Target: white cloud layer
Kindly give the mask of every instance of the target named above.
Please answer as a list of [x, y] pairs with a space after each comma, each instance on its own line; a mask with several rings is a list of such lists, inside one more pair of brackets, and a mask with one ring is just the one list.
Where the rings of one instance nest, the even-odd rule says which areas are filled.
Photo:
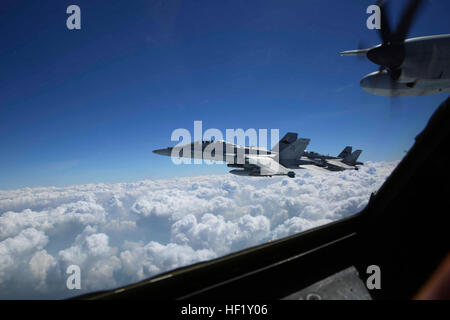
[[[200, 261], [215, 258], [237, 250], [297, 233], [356, 213], [365, 206], [371, 193], [379, 188], [398, 162], [369, 162], [358, 171], [323, 173], [300, 170], [294, 179], [283, 177], [270, 178], [240, 177], [231, 175], [209, 176], [142, 181], [134, 183], [96, 184], [62, 187], [27, 188], [9, 191], [0, 191], [0, 298], [64, 298], [97, 290], [108, 289], [138, 281], [168, 270]], [[67, 290], [67, 267], [74, 264], [81, 268], [81, 290]]]

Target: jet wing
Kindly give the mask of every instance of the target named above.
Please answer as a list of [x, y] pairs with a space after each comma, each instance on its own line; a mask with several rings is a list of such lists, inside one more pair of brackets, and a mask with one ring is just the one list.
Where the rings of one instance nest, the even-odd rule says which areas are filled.
[[303, 165], [299, 166], [299, 169], [310, 169], [316, 171], [322, 172], [326, 172], [328, 173], [331, 171], [326, 169], [325, 168], [314, 165], [310, 164], [312, 165], [305, 164], [307, 165]]
[[289, 170], [270, 157], [253, 156], [249, 155], [250, 156], [247, 156], [249, 163], [254, 165], [260, 168], [260, 175], [284, 175], [288, 174]]
[[355, 167], [354, 166], [350, 166], [342, 162], [342, 160], [338, 159], [328, 159], [327, 162], [328, 163], [332, 165], [346, 169], [355, 169]]

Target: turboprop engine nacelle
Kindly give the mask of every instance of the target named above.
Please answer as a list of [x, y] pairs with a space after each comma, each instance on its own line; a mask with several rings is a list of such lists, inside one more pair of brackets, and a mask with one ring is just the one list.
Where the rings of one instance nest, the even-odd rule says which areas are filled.
[[374, 95], [390, 97], [413, 96], [420, 96], [438, 93], [443, 89], [431, 87], [426, 81], [412, 82], [401, 82], [403, 81], [401, 77], [397, 80], [393, 80], [387, 69], [382, 71], [377, 71], [369, 74], [362, 78], [359, 85], [367, 92]]

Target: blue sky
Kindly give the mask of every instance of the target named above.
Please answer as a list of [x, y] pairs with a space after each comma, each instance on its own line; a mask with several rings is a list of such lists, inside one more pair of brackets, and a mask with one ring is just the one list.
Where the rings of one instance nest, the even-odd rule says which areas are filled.
[[[374, 1], [299, 1], [74, 1], [53, 1], [1, 1], [0, 9], [0, 189], [40, 186], [123, 181], [228, 172], [225, 165], [195, 165], [175, 166], [169, 159], [152, 153], [153, 149], [169, 146], [172, 131], [177, 128], [193, 129], [193, 120], [202, 120], [204, 129], [249, 128], [278, 128], [281, 135], [291, 130], [311, 139], [309, 149], [323, 153], [336, 154], [347, 144], [364, 150], [360, 160], [399, 160], [442, 100], [446, 99], [446, 94], [400, 99], [393, 109], [389, 99], [369, 95], [359, 87], [359, 80], [366, 74], [377, 70], [377, 65], [351, 57], [340, 57], [338, 52], [356, 48], [361, 39], [368, 47], [379, 43], [378, 34], [365, 28], [366, 8]], [[450, 32], [447, 14], [450, 10], [450, 2], [432, 0], [412, 27], [410, 37]], [[73, 31], [66, 29], [66, 7], [75, 3], [81, 7], [81, 30]], [[392, 5], [391, 22], [395, 18], [404, 1], [398, 1]]]

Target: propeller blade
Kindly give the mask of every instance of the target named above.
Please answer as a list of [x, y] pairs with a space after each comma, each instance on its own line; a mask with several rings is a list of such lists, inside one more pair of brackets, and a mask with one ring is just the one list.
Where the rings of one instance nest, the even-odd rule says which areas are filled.
[[369, 49], [366, 48], [370, 48], [361, 40], [359, 40], [358, 45], [358, 49], [360, 52], [364, 52], [364, 54], [362, 54], [358, 55], [358, 59], [361, 60], [366, 60], [364, 59], [368, 56], [366, 55], [369, 50]]
[[424, 0], [411, 0], [405, 8], [395, 34], [394, 40], [397, 42], [403, 42], [407, 36], [411, 27], [413, 21], [414, 21], [420, 7], [424, 4]]
[[389, 105], [390, 103], [390, 116], [395, 118], [401, 114], [402, 108], [400, 97], [395, 95], [394, 92], [397, 90], [398, 86], [397, 80], [401, 73], [400, 69], [389, 70], [390, 80], [390, 91], [391, 95], [389, 99], [390, 100]]
[[371, 50], [373, 48], [367, 48], [369, 47], [365, 46], [364, 42], [360, 40], [358, 43], [358, 49], [354, 50], [349, 50], [340, 52], [339, 54], [342, 56], [357, 56], [359, 59], [364, 60], [367, 56], [367, 52]]
[[396, 118], [401, 115], [403, 109], [402, 106], [401, 101], [401, 97], [390, 97], [390, 115], [392, 118]]
[[366, 53], [371, 49], [359, 49], [357, 50], [351, 50], [340, 52], [340, 55], [343, 56], [351, 56], [366, 57]]
[[380, 7], [380, 13], [381, 25], [379, 31], [380, 36], [383, 44], [391, 42], [392, 38], [392, 30], [390, 26], [389, 21], [386, 14], [387, 10], [387, 2], [384, 0], [378, 0], [376, 5]]
[[390, 75], [391, 80], [395, 82], [400, 78], [401, 74], [401, 69], [391, 69], [389, 73]]

